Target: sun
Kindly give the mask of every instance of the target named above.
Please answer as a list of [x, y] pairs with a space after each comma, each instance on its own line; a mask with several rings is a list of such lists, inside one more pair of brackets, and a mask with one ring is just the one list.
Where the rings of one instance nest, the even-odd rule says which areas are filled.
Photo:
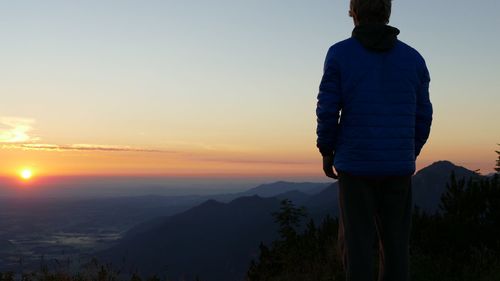
[[32, 178], [33, 177], [33, 173], [31, 169], [23, 169], [20, 173], [20, 177], [24, 180], [28, 180]]

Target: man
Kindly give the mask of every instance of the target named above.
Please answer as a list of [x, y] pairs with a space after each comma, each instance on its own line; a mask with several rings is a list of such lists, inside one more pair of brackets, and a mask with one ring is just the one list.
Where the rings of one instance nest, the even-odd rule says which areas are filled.
[[374, 239], [378, 233], [380, 263], [379, 280], [408, 281], [409, 240], [412, 208], [411, 189], [411, 177], [415, 171], [415, 161], [429, 136], [433, 111], [429, 96], [430, 77], [424, 59], [417, 51], [397, 39], [400, 30], [388, 25], [391, 9], [391, 0], [351, 0], [349, 13], [355, 24], [352, 37], [330, 47], [326, 57], [317, 103], [317, 145], [323, 157], [323, 170], [327, 176], [339, 180], [340, 223], [339, 240], [348, 280], [372, 280], [373, 274]]

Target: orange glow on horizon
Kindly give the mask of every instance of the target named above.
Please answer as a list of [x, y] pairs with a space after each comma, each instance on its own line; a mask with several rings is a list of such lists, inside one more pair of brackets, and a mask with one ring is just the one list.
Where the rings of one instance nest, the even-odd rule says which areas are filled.
[[[10, 178], [30, 185], [44, 183], [48, 177], [82, 176], [86, 177], [105, 176], [169, 177], [210, 178], [279, 178], [283, 179], [298, 178], [316, 178], [320, 180], [325, 179], [321, 168], [321, 157], [316, 149], [311, 148], [289, 152], [290, 148], [282, 149], [277, 148], [273, 150], [268, 148], [252, 151], [230, 151], [222, 149], [207, 150], [199, 149], [171, 149], [174, 153], [133, 151], [48, 151], [13, 149], [0, 149], [0, 177]], [[495, 146], [489, 150], [474, 146], [454, 148], [436, 143], [430, 143], [424, 149], [417, 162], [417, 170], [429, 165], [438, 160], [447, 160], [471, 170], [481, 169], [482, 173], [487, 174], [493, 171], [495, 156], [492, 152]]]

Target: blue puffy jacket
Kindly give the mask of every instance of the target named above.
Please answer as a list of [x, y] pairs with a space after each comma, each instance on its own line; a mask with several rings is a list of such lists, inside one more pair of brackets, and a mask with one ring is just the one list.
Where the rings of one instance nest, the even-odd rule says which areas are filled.
[[317, 146], [323, 155], [334, 155], [334, 166], [337, 170], [349, 173], [353, 175], [370, 176], [410, 175], [415, 172], [415, 160], [428, 138], [431, 126], [433, 109], [429, 97], [429, 88], [430, 76], [424, 60], [416, 50], [397, 39], [400, 30], [386, 25], [381, 26], [363, 26], [354, 28], [353, 37], [331, 46], [326, 57], [323, 76], [320, 84], [317, 105]]

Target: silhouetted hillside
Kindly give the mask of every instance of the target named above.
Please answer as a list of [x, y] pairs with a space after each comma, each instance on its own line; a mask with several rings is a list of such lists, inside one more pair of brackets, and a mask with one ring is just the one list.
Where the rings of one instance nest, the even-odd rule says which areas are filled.
[[135, 230], [130, 231], [135, 235], [129, 235], [117, 245], [101, 254], [107, 260], [112, 260], [116, 264], [121, 264], [123, 257], [127, 266], [139, 268], [141, 273], [152, 273], [167, 274], [171, 278], [177, 278], [184, 275], [191, 281], [197, 273], [206, 281], [237, 280], [242, 277], [251, 259], [256, 256], [258, 250], [257, 246], [262, 241], [271, 241], [276, 238], [277, 229], [270, 214], [279, 209], [279, 201], [275, 198], [264, 198], [256, 196], [238, 198], [228, 203], [221, 203], [214, 200], [209, 200], [185, 212], [166, 218], [147, 229]]
[[432, 213], [438, 210], [441, 195], [446, 191], [446, 183], [449, 181], [451, 172], [453, 171], [458, 179], [464, 178], [467, 179], [474, 176], [480, 177], [472, 171], [460, 166], [457, 166], [448, 161], [438, 161], [429, 166], [424, 168], [417, 172], [413, 179], [413, 203], [428, 213]]
[[327, 214], [329, 214], [333, 216], [337, 216], [339, 212], [338, 209], [338, 181], [329, 185], [319, 193], [311, 196], [304, 203], [304, 205], [307, 209], [310, 216], [316, 219], [323, 217]]

